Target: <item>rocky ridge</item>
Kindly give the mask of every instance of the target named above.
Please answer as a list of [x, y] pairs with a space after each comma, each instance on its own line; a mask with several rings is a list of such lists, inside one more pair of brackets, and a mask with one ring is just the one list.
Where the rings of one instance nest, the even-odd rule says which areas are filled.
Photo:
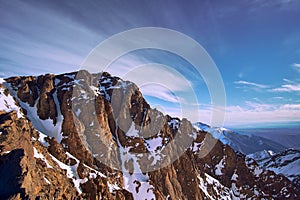
[[203, 131], [209, 132], [215, 138], [219, 140], [224, 144], [226, 144], [230, 146], [236, 151], [242, 152], [243, 153], [247, 155], [247, 154], [251, 154], [260, 151], [267, 150], [265, 149], [270, 150], [274, 152], [280, 152], [285, 150], [287, 148], [282, 145], [268, 139], [250, 134], [247, 135], [243, 134], [236, 133], [236, 132], [225, 128], [219, 127], [210, 127], [209, 125], [199, 122], [198, 123], [194, 123], [194, 127]]
[[128, 81], [124, 81], [107, 73], [91, 74], [86, 71], [81, 71], [72, 73], [57, 75], [48, 74], [39, 76], [15, 77], [5, 79], [1, 85], [0, 138], [0, 172], [1, 176], [0, 185], [0, 197], [7, 199], [164, 199], [267, 199], [298, 199], [300, 194], [298, 187], [282, 175], [260, 168], [253, 159], [249, 159], [245, 163], [246, 156], [234, 151], [231, 147], [216, 140], [207, 132], [194, 129], [191, 123], [185, 119], [178, 119], [163, 115], [159, 111], [152, 109], [142, 96], [136, 85]]
[[258, 163], [261, 168], [273, 171], [277, 174], [281, 174], [285, 175], [288, 179], [292, 181], [300, 187], [300, 151], [296, 149], [288, 149], [284, 151], [279, 153], [275, 153], [271, 151], [265, 151], [257, 152], [253, 154], [247, 155], [247, 159], [253, 159]]

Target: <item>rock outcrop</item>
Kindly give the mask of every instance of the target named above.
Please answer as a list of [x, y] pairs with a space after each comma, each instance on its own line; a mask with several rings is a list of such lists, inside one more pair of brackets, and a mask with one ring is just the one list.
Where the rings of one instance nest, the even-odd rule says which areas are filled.
[[[188, 120], [165, 116], [160, 112], [150, 107], [135, 84], [128, 81], [124, 81], [107, 73], [91, 74], [86, 71], [81, 71], [60, 75], [44, 75], [37, 77], [15, 77], [6, 79], [1, 88], [1, 104], [6, 105], [0, 112], [0, 172], [1, 176], [0, 185], [0, 197], [6, 199], [141, 199], [263, 199], [299, 199], [300, 194], [299, 187], [283, 176], [261, 168], [251, 159], [245, 159], [245, 155], [234, 151], [231, 147], [216, 140], [208, 133], [200, 130], [196, 130]], [[4, 99], [8, 96], [12, 99], [10, 103]]]

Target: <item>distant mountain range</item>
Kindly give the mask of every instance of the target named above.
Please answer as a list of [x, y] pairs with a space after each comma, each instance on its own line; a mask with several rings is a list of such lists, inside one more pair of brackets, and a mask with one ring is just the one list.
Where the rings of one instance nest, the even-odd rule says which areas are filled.
[[[76, 72], [58, 75], [49, 74], [38, 76], [11, 77], [0, 81], [0, 199], [117, 199], [125, 200], [136, 199], [185, 199], [299, 199], [300, 193], [299, 186], [281, 174], [260, 167], [254, 159], [248, 158], [241, 152], [248, 153], [261, 148], [279, 151], [284, 147], [258, 137], [240, 136], [225, 129], [212, 128], [203, 124], [192, 125], [190, 121], [171, 117], [151, 108], [135, 84], [104, 72], [95, 75], [83, 70]], [[283, 167], [286, 162], [280, 163]]]
[[208, 125], [200, 122], [193, 124], [196, 129], [208, 132], [215, 138], [220, 140], [224, 144], [231, 146], [235, 150], [241, 152], [247, 155], [246, 158], [246, 162], [250, 162], [251, 160], [255, 160], [261, 168], [275, 172], [277, 174], [282, 174], [284, 175], [300, 187], [300, 151], [296, 149], [289, 149], [271, 140], [248, 133], [248, 135], [244, 135], [224, 128], [216, 127], [211, 127]]
[[279, 152], [283, 151], [287, 148], [286, 147], [280, 144], [268, 139], [261, 137], [249, 134], [245, 135], [229, 130], [225, 128], [215, 127], [210, 127], [209, 125], [199, 122], [194, 124], [194, 128], [211, 133], [212, 135], [215, 139], [219, 139], [222, 143], [231, 146], [234, 150], [239, 151], [245, 154], [249, 154], [265, 150], [270, 150], [274, 152]]
[[245, 134], [249, 134], [265, 138], [278, 143], [288, 148], [300, 149], [300, 125], [299, 123], [295, 123], [293, 124], [287, 124], [287, 126], [283, 127], [284, 126], [272, 127], [253, 128], [243, 129], [237, 129], [236, 131], [239, 133]]

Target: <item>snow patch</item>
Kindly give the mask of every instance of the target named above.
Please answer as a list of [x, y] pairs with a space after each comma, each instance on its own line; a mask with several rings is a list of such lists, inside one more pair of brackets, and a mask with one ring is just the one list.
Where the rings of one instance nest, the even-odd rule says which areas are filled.
[[223, 157], [220, 161], [215, 167], [215, 175], [223, 175], [222, 170], [224, 167], [225, 161], [225, 157]]
[[168, 124], [168, 125], [172, 127], [173, 131], [174, 130], [179, 128], [179, 121], [177, 119], [173, 119], [169, 121]]
[[259, 176], [263, 171], [264, 170], [259, 167], [255, 167], [253, 174], [257, 177], [259, 177]]
[[47, 148], [47, 146], [48, 148], [50, 144], [47, 142], [46, 142], [45, 138], [47, 137], [49, 137], [41, 132], [39, 132], [39, 136], [38, 140], [43, 146]]
[[39, 153], [35, 147], [33, 147], [34, 153], [34, 157], [37, 158], [41, 159], [42, 160], [46, 163], [47, 168], [54, 168], [48, 163], [47, 159], [42, 155], [44, 154]]
[[229, 132], [229, 130], [225, 128], [221, 127], [211, 127], [208, 125], [199, 122], [194, 124], [193, 123], [193, 127], [197, 130], [204, 131], [210, 133], [214, 138], [219, 140], [224, 144], [230, 144], [227, 137], [226, 136], [227, 132]]
[[[124, 184], [125, 189], [129, 191], [133, 194], [134, 199], [155, 199], [155, 196], [153, 191], [154, 187], [149, 183], [149, 178], [148, 173], [144, 174], [142, 172], [138, 162], [138, 158], [136, 154], [132, 154], [129, 152], [129, 148], [127, 146], [126, 148], [120, 147], [121, 158], [122, 162], [122, 169]], [[133, 165], [133, 173], [129, 173], [129, 170], [125, 168], [125, 163], [129, 161], [132, 161]]]
[[28, 118], [32, 123], [35, 128], [39, 131], [49, 136], [50, 137], [55, 137], [59, 144], [60, 143], [62, 139], [62, 127], [63, 117], [60, 110], [60, 106], [57, 97], [57, 91], [53, 94], [54, 102], [55, 102], [58, 116], [57, 117], [57, 122], [54, 126], [53, 120], [52, 119], [48, 119], [44, 120], [40, 119], [37, 113], [37, 108], [38, 98], [36, 101], [34, 106], [32, 107], [27, 103], [22, 102], [17, 96], [17, 92], [12, 88], [10, 84], [6, 85], [12, 95], [17, 98], [18, 101], [22, 108], [26, 109]]
[[203, 143], [204, 142], [199, 143], [195, 142], [194, 141], [191, 147], [192, 152], [196, 153], [197, 152], [200, 150], [201, 146]]
[[97, 96], [101, 93], [100, 92], [99, 88], [98, 88], [94, 86], [90, 86], [91, 90], [93, 91], [95, 96]]
[[237, 181], [238, 175], [237, 173], [236, 175], [236, 171], [235, 171], [231, 178], [232, 181]]
[[79, 194], [83, 193], [82, 192], [81, 187], [80, 189], [80, 184], [86, 183], [88, 180], [88, 178], [80, 179], [78, 175], [77, 170], [79, 164], [79, 160], [77, 159], [69, 153], [67, 152], [66, 154], [67, 156], [76, 160], [76, 164], [72, 166], [67, 165], [63, 163], [56, 158], [50, 154], [50, 155], [54, 161], [58, 164], [60, 168], [67, 171], [67, 177], [72, 179], [73, 183], [74, 183], [75, 187]]
[[78, 118], [81, 112], [81, 109], [79, 107], [75, 113]]
[[44, 179], [46, 182], [46, 183], [50, 185], [51, 184], [49, 180], [48, 179], [44, 177]]
[[300, 177], [300, 151], [292, 149], [290, 149], [280, 153], [274, 154], [275, 153], [270, 151], [266, 151], [258, 152], [253, 154], [247, 155], [247, 158], [256, 160], [260, 167], [274, 172], [277, 174], [282, 174], [288, 178], [289, 180], [293, 181]]
[[1, 87], [0, 88], [0, 110], [4, 111], [8, 113], [15, 110], [17, 113], [18, 118], [23, 118], [23, 115], [19, 106], [17, 106], [15, 101], [13, 97], [10, 94], [6, 95], [5, 94], [5, 89]]
[[100, 177], [107, 178], [107, 176], [106, 176], [102, 173], [84, 164], [83, 164], [85, 167], [92, 171], [94, 171], [89, 173], [89, 177], [92, 177], [90, 178], [95, 177], [96, 178], [98, 174]]
[[[211, 176], [205, 173], [204, 176], [205, 176], [205, 180], [200, 176], [198, 176], [198, 178], [200, 182], [199, 187], [203, 192], [206, 196], [208, 198], [212, 200], [218, 199], [222, 199], [227, 200], [236, 199], [231, 190], [223, 185], [217, 180]], [[208, 191], [213, 191], [209, 193]]]
[[89, 126], [91, 127], [94, 126], [94, 121], [92, 121]]
[[133, 137], [139, 137], [139, 132], [137, 129], [136, 131], [135, 124], [133, 121], [129, 129], [126, 134], [126, 136]]
[[114, 193], [116, 189], [117, 190], [121, 190], [121, 189], [116, 183], [112, 184], [108, 182], [107, 182], [109, 189], [110, 193]]
[[154, 151], [158, 149], [160, 147], [162, 147], [163, 138], [159, 137], [155, 137], [157, 138], [154, 138], [146, 140], [145, 141], [147, 145], [147, 149], [150, 151]]

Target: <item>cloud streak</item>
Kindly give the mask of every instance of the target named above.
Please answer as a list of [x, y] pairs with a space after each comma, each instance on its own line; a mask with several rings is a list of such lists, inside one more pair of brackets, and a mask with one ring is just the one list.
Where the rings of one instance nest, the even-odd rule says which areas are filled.
[[[283, 84], [279, 87], [271, 89], [270, 91], [275, 92], [290, 92], [288, 93], [295, 92], [300, 92], [300, 84], [299, 82], [290, 80], [285, 78], [285, 79], [282, 80], [287, 84]], [[293, 64], [292, 65], [292, 66], [296, 71], [300, 73], [300, 64], [295, 63]]]
[[[276, 104], [269, 104], [246, 101], [244, 106], [236, 105], [227, 106], [225, 113], [224, 126], [233, 128], [236, 127], [242, 127], [250, 125], [276, 124], [280, 123], [293, 122], [300, 122], [299, 115], [300, 117], [300, 104], [282, 104], [284, 105]], [[212, 116], [212, 105], [207, 104], [203, 105], [199, 105], [199, 110], [193, 110], [191, 109], [183, 113], [183, 111], [181, 107], [168, 106], [168, 105], [163, 106], [163, 110], [164, 112], [181, 118], [186, 117], [193, 122], [201, 122], [211, 124]]]
[[[254, 102], [250, 102], [248, 101], [244, 107], [238, 106], [230, 106], [226, 107], [225, 123], [224, 124], [225, 126], [232, 127], [260, 124], [267, 123], [271, 123], [273, 124], [287, 122], [300, 122], [299, 115], [300, 117], [300, 104], [285, 104], [281, 105], [277, 104], [261, 104]], [[205, 117], [204, 121], [209, 122], [210, 110], [203, 110], [199, 113], [204, 113]]]
[[250, 82], [241, 80], [239, 81], [235, 81], [234, 83], [238, 85], [245, 86], [249, 88], [256, 89], [265, 89], [270, 87], [270, 86], [262, 84], [257, 84], [259, 83]]
[[[242, 80], [233, 82], [236, 84], [240, 86], [237, 88], [246, 89], [250, 89], [258, 91], [271, 92], [300, 92], [300, 83], [285, 78], [285, 79], [282, 80], [286, 83], [278, 87], [272, 88], [268, 85], [260, 84], [252, 82], [244, 81]], [[300, 69], [300, 64], [297, 64], [297, 67], [294, 63], [293, 67], [294, 66]]]
[[299, 74], [300, 72], [300, 63], [296, 63], [292, 64], [292, 66]]
[[275, 88], [270, 91], [277, 92], [300, 92], [300, 84], [283, 84], [285, 85], [281, 85], [281, 87]]
[[2, 6], [8, 9], [1, 9], [0, 20], [0, 47], [1, 51], [0, 60], [6, 59], [5, 63], [0, 62], [0, 68], [7, 69], [7, 73], [2, 73], [9, 75], [9, 71], [15, 70], [15, 75], [35, 75], [43, 73], [62, 73], [68, 71], [78, 70], [78, 67], [88, 53], [95, 44], [90, 43], [91, 39], [97, 41], [101, 40], [101, 36], [81, 25], [73, 21], [54, 11], [47, 8], [41, 9], [36, 5], [21, 1], [9, 2], [2, 2]]
[[299, 63], [296, 63], [292, 64], [293, 67], [300, 68], [300, 64]]
[[154, 84], [147, 84], [149, 85], [145, 85], [141, 87], [140, 88], [140, 89], [143, 95], [144, 95], [157, 98], [162, 100], [165, 101], [173, 103], [180, 103], [182, 100], [179, 99], [183, 99], [175, 95], [167, 88], [160, 85]]
[[258, 105], [257, 103], [256, 107], [248, 108], [242, 108], [236, 109], [236, 106], [227, 107], [226, 116], [226, 120], [225, 124], [228, 126], [240, 126], [252, 124], [252, 125], [256, 124], [271, 123], [275, 124], [285, 122], [300, 122], [299, 115], [300, 117], [300, 104], [288, 104], [280, 105], [266, 104]]

